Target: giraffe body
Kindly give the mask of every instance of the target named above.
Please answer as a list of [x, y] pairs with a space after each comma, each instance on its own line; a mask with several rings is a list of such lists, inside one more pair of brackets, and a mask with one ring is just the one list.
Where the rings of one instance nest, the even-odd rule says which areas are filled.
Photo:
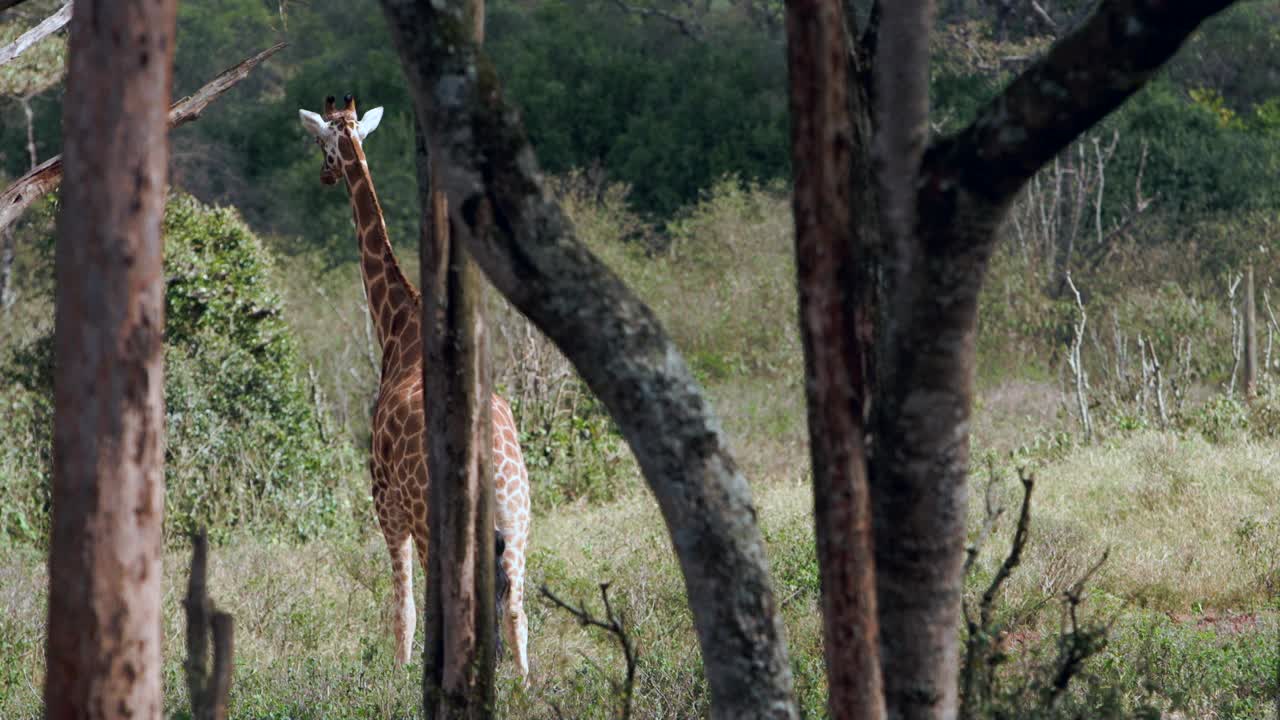
[[[338, 110], [330, 96], [323, 116], [300, 110], [301, 121], [326, 154], [320, 180], [326, 184], [347, 183], [361, 252], [361, 271], [372, 317], [382, 351], [381, 379], [373, 416], [370, 467], [375, 510], [392, 559], [396, 658], [405, 665], [410, 658], [416, 620], [412, 587], [412, 556], [415, 548], [425, 575], [428, 548], [427, 505], [429, 478], [425, 443], [425, 404], [422, 375], [421, 299], [417, 290], [402, 273], [391, 248], [361, 142], [377, 126], [382, 108], [374, 108], [357, 122], [354, 103], [348, 95], [344, 109]], [[528, 682], [527, 621], [523, 608], [525, 557], [530, 521], [530, 496], [528, 478], [510, 406], [495, 393], [491, 401], [495, 512], [495, 530], [502, 541], [498, 567], [505, 575], [506, 594], [496, 611], [523, 681]]]

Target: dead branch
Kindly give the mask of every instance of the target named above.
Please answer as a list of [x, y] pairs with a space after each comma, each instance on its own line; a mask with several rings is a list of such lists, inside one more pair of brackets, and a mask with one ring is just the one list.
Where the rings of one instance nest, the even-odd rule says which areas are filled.
[[1068, 358], [1069, 365], [1075, 378], [1075, 387], [1079, 413], [1085, 436], [1086, 443], [1092, 442], [1093, 430], [1087, 399], [1087, 376], [1083, 367], [1081, 350], [1087, 321], [1087, 316], [1080, 292], [1075, 285], [1068, 270], [1065, 276], [1066, 283], [1074, 295], [1079, 313], [1079, 320], [1075, 327], [1075, 332]]
[[[994, 650], [1000, 630], [991, 619], [996, 597], [1020, 561], [1029, 537], [1031, 496], [1034, 486], [1034, 477], [1023, 468], [1019, 468], [1019, 479], [1023, 487], [1023, 498], [1010, 550], [981, 598], [977, 620], [972, 617], [967, 600], [962, 600], [968, 633], [961, 681], [963, 690], [960, 712], [961, 719], [979, 717], [981, 710], [981, 700], [990, 696], [994, 679], [991, 672], [998, 659]], [[991, 496], [996, 474], [993, 461], [988, 466], [991, 475], [986, 500], [986, 517], [980, 539], [985, 541], [1004, 509], [994, 507]], [[964, 574], [968, 574], [980, 549], [976, 541], [968, 550]]]
[[1273, 332], [1280, 330], [1280, 326], [1272, 309], [1268, 291], [1263, 290], [1263, 306], [1268, 316], [1268, 339], [1263, 367], [1265, 371], [1270, 372], [1272, 367], [1271, 363]]
[[690, 38], [701, 41], [705, 35], [705, 29], [697, 22], [659, 8], [634, 5], [628, 3], [623, 0], [613, 0], [614, 4], [621, 9], [624, 13], [637, 15], [644, 18], [657, 18], [665, 21], [676, 27], [680, 32]]
[[[173, 104], [170, 109], [168, 120], [170, 130], [197, 119], [207, 106], [245, 78], [258, 65], [285, 47], [287, 43], [281, 42], [243, 61], [234, 67], [221, 73], [195, 93]], [[49, 159], [24, 175], [0, 193], [0, 229], [8, 227], [34, 202], [58, 187], [62, 179], [62, 161], [60, 155]]]
[[1163, 379], [1162, 368], [1155, 349], [1154, 344], [1149, 344], [1148, 349], [1150, 353], [1156, 402], [1162, 429], [1167, 427], [1169, 422], [1163, 387]]
[[[203, 529], [192, 537], [193, 549], [187, 596], [184, 601], [187, 619], [187, 657], [185, 667], [193, 720], [223, 720], [227, 717], [229, 689], [231, 685], [234, 626], [232, 617], [226, 612], [217, 611], [207, 595], [207, 535]], [[208, 668], [208, 640], [211, 633], [213, 640], [213, 667], [211, 675]]]
[[1227, 393], [1229, 399], [1234, 397], [1234, 392], [1240, 367], [1243, 357], [1243, 328], [1236, 302], [1236, 292], [1244, 276], [1238, 275], [1229, 283], [1228, 294], [1228, 301], [1231, 320], [1231, 344], [1233, 360], [1233, 365]]
[[[13, 60], [46, 37], [58, 31], [69, 22], [72, 14], [72, 2], [68, 0], [60, 9], [4, 47], [0, 47], [0, 67]], [[1, 6], [5, 0], [0, 0]]]
[[1109, 547], [1094, 565], [1089, 568], [1064, 594], [1065, 603], [1064, 612], [1069, 629], [1059, 637], [1059, 652], [1052, 681], [1044, 690], [1045, 706], [1052, 707], [1065, 691], [1074, 677], [1079, 674], [1085, 660], [1103, 649], [1111, 626], [1107, 625], [1081, 628], [1078, 616], [1078, 607], [1083, 602], [1085, 586], [1107, 561], [1109, 554]]
[[581, 625], [600, 628], [613, 635], [622, 649], [626, 666], [626, 675], [622, 682], [611, 680], [611, 684], [620, 701], [620, 720], [630, 720], [636, 667], [636, 657], [634, 644], [629, 636], [624, 620], [613, 610], [608, 597], [609, 583], [600, 583], [599, 587], [606, 617], [602, 620], [589, 612], [585, 606], [574, 607], [558, 597], [544, 585], [540, 586], [540, 594], [551, 603], [573, 615]]

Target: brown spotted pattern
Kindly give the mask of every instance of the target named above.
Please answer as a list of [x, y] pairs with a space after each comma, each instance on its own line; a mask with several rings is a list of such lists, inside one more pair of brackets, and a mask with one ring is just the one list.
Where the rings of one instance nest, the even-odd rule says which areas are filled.
[[[389, 244], [385, 224], [358, 135], [354, 103], [348, 100], [344, 109], [338, 111], [329, 100], [323, 117], [335, 131], [328, 143], [318, 139], [325, 152], [322, 182], [342, 177], [348, 188], [359, 240], [362, 273], [370, 311], [382, 351], [381, 379], [373, 417], [370, 466], [375, 510], [393, 561], [396, 657], [404, 665], [409, 661], [416, 619], [412, 589], [412, 547], [416, 546], [418, 559], [424, 570], [428, 547], [427, 514], [428, 475], [424, 442], [424, 415], [419, 293], [402, 273]], [[525, 555], [530, 523], [530, 494], [527, 474], [510, 406], [496, 393], [492, 398], [495, 505], [495, 525], [506, 543], [499, 561], [510, 582], [504, 605], [498, 609], [507, 643], [512, 649], [521, 677], [528, 683], [527, 621], [523, 606]]]

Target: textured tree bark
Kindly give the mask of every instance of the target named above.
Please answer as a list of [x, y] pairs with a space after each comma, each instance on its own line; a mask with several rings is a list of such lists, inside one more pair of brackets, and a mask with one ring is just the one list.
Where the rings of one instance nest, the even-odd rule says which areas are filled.
[[798, 714], [781, 625], [747, 483], [729, 453], [720, 427], [688, 368], [650, 310], [575, 238], [569, 224], [545, 191], [534, 154], [512, 110], [504, 103], [494, 69], [466, 38], [463, 2], [420, 0], [382, 0], [393, 38], [404, 65], [422, 128], [429, 138], [441, 188], [448, 196], [453, 241], [467, 248], [494, 285], [562, 349], [620, 425], [660, 506], [683, 571], [716, 718], [795, 718]]
[[112, 717], [157, 718], [161, 717], [161, 540], [163, 508], [163, 286], [161, 221], [166, 187], [167, 129], [176, 15], [176, 0], [79, 0], [72, 20], [64, 117], [66, 180], [56, 246], [55, 404], [52, 527], [45, 705], [47, 718]]
[[[892, 718], [954, 718], [961, 583], [977, 299], [998, 228], [1018, 191], [1044, 163], [1140, 88], [1201, 21], [1232, 3], [1228, 0], [1170, 3], [1151, 0], [1113, 0], [1101, 3], [1089, 20], [1020, 76], [962, 132], [933, 144], [918, 163], [898, 166], [911, 177], [894, 192], [914, 192], [915, 207], [903, 225], [896, 201], [885, 201], [886, 238], [890, 244], [890, 319], [881, 329], [883, 351], [877, 376], [875, 452], [872, 487], [882, 659], [888, 715]], [[885, 71], [876, 83], [881, 133], [903, 132], [886, 158], [915, 150], [909, 134], [919, 127], [923, 88], [916, 86], [915, 97], [893, 101]], [[893, 27], [891, 6], [885, 6], [877, 67], [888, 61], [903, 69], [901, 32], [918, 37], [919, 25]], [[905, 115], [891, 109], [897, 102]]]
[[424, 709], [428, 718], [489, 718], [493, 716], [495, 647], [490, 634], [495, 631], [494, 518], [491, 458], [489, 385], [484, 358], [484, 338], [479, 273], [463, 248], [451, 242], [446, 195], [432, 188], [429, 156], [419, 134], [420, 192], [424, 208], [421, 252], [424, 376], [428, 439], [430, 551], [429, 590], [425, 612], [429, 661], [424, 664]]
[[800, 320], [805, 354], [808, 416], [813, 478], [816, 539], [821, 582], [829, 713], [832, 718], [880, 720], [885, 712], [880, 665], [864, 414], [869, 401], [870, 323], [865, 252], [859, 252], [860, 235], [852, 230], [852, 177], [849, 171], [854, 151], [866, 151], [864, 135], [855, 135], [850, 113], [849, 52], [840, 0], [792, 0], [787, 9], [794, 213]]

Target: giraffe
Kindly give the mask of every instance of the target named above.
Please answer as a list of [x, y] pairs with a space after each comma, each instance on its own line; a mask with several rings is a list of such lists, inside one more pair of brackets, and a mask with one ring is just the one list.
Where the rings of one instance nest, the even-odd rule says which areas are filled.
[[[379, 125], [383, 108], [370, 109], [358, 121], [354, 99], [348, 94], [339, 110], [332, 95], [326, 98], [323, 114], [299, 110], [302, 125], [324, 152], [320, 181], [329, 186], [346, 181], [359, 243], [363, 283], [382, 356], [379, 390], [373, 415], [370, 467], [375, 511], [392, 559], [396, 658], [401, 665], [409, 663], [416, 621], [412, 588], [412, 554], [414, 546], [425, 576], [428, 541], [427, 520], [428, 474], [424, 441], [425, 417], [422, 374], [421, 299], [418, 291], [400, 269], [392, 249], [361, 142]], [[509, 403], [495, 393], [491, 400], [496, 540], [498, 546], [499, 598], [497, 613], [523, 683], [528, 686], [527, 620], [523, 607], [525, 554], [530, 522], [530, 496], [527, 473]]]

